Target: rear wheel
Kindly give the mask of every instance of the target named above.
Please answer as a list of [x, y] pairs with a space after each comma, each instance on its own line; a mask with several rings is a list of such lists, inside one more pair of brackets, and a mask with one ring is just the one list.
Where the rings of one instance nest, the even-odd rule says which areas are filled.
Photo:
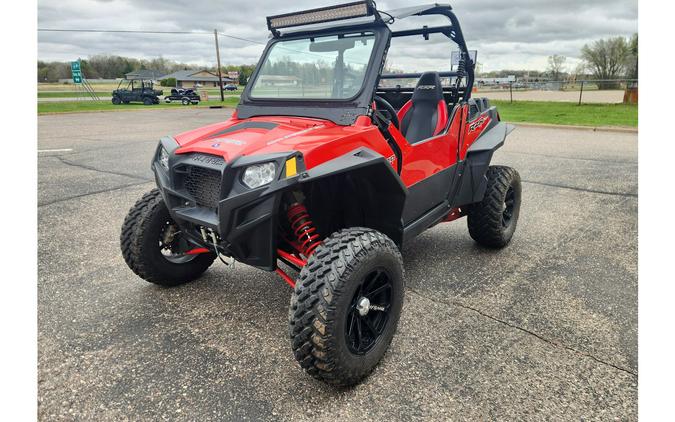
[[146, 105], [153, 105], [153, 99], [149, 97], [145, 97], [143, 100], [143, 104]]
[[404, 293], [403, 265], [401, 255], [393, 241], [383, 234], [367, 228], [350, 228], [334, 233], [318, 247], [302, 270], [291, 300], [289, 321], [292, 346], [295, 357], [303, 368], [314, 377], [331, 384], [344, 386], [356, 384], [369, 375], [386, 352], [395, 332], [403, 303]]
[[117, 105], [121, 104], [121, 99], [119, 97], [115, 96], [113, 96], [112, 99], [112, 104]]
[[487, 173], [487, 187], [485, 195], [482, 201], [471, 205], [468, 209], [468, 226], [471, 237], [480, 244], [489, 247], [500, 248], [506, 246], [510, 241], [515, 231], [518, 219], [522, 193], [520, 176], [515, 169], [503, 166], [490, 166]]
[[184, 97], [183, 99], [182, 97], [181, 103], [182, 101], [182, 105], [190, 105], [191, 102], [189, 98], [188, 97]]
[[199, 277], [212, 263], [216, 256], [212, 253], [205, 253], [193, 255], [185, 253], [193, 248], [181, 234], [180, 229], [172, 219], [158, 189], [153, 189], [142, 197], [130, 210], [123, 223], [120, 240], [122, 253], [127, 264], [135, 273], [146, 281], [165, 286], [174, 286], [186, 283]]

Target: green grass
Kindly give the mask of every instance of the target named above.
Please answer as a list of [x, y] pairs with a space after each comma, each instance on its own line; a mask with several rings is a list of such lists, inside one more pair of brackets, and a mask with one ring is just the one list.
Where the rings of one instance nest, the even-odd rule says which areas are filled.
[[[503, 121], [518, 123], [538, 123], [558, 125], [602, 126], [637, 127], [638, 123], [638, 107], [634, 105], [612, 104], [583, 104], [579, 107], [576, 103], [554, 102], [541, 102], [519, 101], [512, 103], [505, 101], [491, 101], [497, 108]], [[38, 113], [80, 112], [89, 111], [118, 111], [140, 109], [145, 110], [187, 107], [177, 103], [146, 106], [140, 104], [114, 105], [109, 101], [69, 101], [67, 102], [41, 102], [37, 104]], [[206, 107], [212, 105], [222, 105], [228, 107], [235, 107], [239, 101], [238, 97], [226, 97], [222, 104], [218, 99], [213, 98], [196, 106], [192, 105], [188, 107]]]
[[139, 104], [114, 105], [109, 101], [85, 101], [51, 102], [42, 102], [37, 104], [37, 109], [38, 113], [82, 112], [91, 111], [114, 111], [135, 110], [139, 109], [146, 110], [174, 108], [201, 107], [206, 107], [214, 105], [221, 105], [227, 107], [234, 107], [239, 103], [239, 98], [227, 98], [222, 103], [218, 100], [212, 100], [201, 102], [197, 105], [184, 106], [179, 103], [174, 103], [168, 104], [162, 103], [150, 106]]
[[513, 103], [506, 101], [490, 101], [497, 106], [501, 119], [508, 122], [537, 123], [560, 125], [601, 126], [638, 127], [638, 105], [610, 104], [584, 104], [580, 106], [575, 103], [555, 102], [517, 101]]

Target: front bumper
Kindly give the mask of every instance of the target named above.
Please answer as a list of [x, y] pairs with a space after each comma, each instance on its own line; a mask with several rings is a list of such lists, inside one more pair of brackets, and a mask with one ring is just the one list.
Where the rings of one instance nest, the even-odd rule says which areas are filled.
[[[222, 157], [200, 153], [176, 154], [177, 144], [172, 138], [163, 138], [160, 143], [169, 153], [169, 171], [158, 163], [159, 146], [153, 160], [152, 167], [157, 184], [172, 217], [181, 228], [187, 239], [196, 246], [215, 250], [212, 241], [205, 242], [202, 236], [202, 229], [215, 232], [218, 251], [243, 263], [271, 271], [276, 268], [276, 253], [279, 210], [283, 193], [298, 184], [304, 173], [305, 167], [300, 154], [294, 151], [265, 155], [237, 157], [226, 163]], [[241, 172], [251, 164], [275, 161], [277, 172], [274, 182], [251, 190], [241, 182]], [[216, 187], [217, 193], [214, 202], [204, 198], [204, 193], [194, 189], [194, 174], [205, 174], [220, 175], [219, 183]], [[291, 177], [284, 177], [286, 160], [296, 157], [298, 173]]]

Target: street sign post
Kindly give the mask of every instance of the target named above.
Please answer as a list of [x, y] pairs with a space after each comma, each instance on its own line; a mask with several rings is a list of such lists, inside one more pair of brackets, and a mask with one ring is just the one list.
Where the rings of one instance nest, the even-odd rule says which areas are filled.
[[82, 79], [81, 66], [79, 61], [75, 61], [71, 62], [71, 67], [72, 79], [75, 84], [80, 84], [82, 83]]

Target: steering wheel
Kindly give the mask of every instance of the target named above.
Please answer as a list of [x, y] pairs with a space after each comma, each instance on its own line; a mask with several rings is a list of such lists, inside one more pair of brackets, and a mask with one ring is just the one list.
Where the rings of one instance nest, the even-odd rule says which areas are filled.
[[378, 111], [383, 111], [385, 115], [397, 129], [400, 129], [400, 123], [396, 111], [393, 107], [388, 101], [381, 97], [376, 94], [373, 99], [378, 109], [382, 108], [383, 109]]

